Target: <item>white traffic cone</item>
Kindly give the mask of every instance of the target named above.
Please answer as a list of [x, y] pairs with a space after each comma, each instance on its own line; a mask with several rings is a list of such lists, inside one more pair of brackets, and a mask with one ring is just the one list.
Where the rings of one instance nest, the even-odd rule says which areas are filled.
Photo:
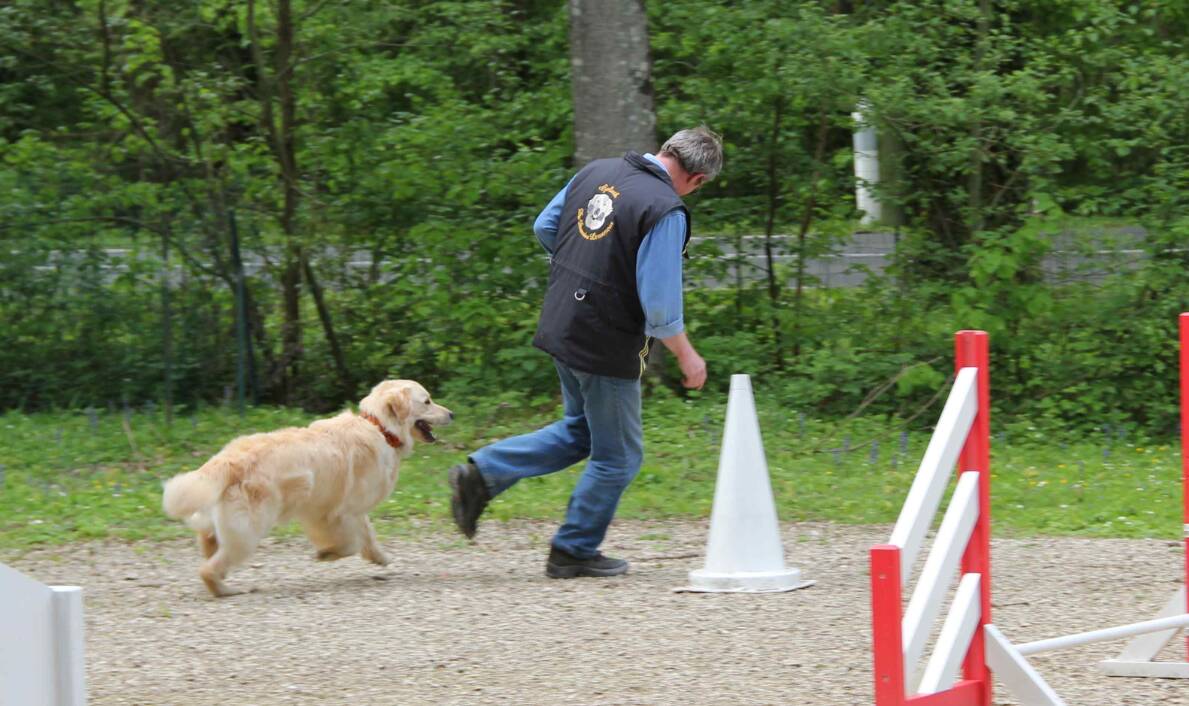
[[690, 586], [676, 590], [696, 592], [775, 592], [788, 591], [812, 585], [813, 581], [802, 581], [800, 569], [785, 567], [780, 531], [749, 376], [740, 374], [732, 375], [728, 405], [704, 568], [689, 572]]

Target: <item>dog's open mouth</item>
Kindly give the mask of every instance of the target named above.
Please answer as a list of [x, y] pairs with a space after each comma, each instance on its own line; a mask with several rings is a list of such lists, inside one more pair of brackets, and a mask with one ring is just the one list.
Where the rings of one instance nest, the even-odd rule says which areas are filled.
[[433, 433], [433, 429], [431, 424], [424, 420], [417, 420], [414, 425], [424, 441], [432, 443], [437, 440]]

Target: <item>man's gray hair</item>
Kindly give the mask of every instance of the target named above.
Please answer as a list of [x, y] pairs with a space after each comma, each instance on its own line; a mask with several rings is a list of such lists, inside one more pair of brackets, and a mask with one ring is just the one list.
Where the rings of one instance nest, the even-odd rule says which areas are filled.
[[707, 181], [714, 179], [722, 168], [723, 156], [721, 137], [703, 125], [695, 128], [681, 130], [671, 136], [662, 146], [660, 152], [669, 154], [675, 158], [686, 172], [691, 174], [700, 173], [705, 174]]

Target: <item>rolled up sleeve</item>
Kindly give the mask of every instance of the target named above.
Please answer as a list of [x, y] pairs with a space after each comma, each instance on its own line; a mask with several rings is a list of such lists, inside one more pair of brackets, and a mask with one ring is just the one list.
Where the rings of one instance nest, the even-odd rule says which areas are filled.
[[645, 317], [645, 334], [652, 337], [662, 339], [681, 333], [684, 329], [682, 283], [683, 251], [685, 246], [686, 218], [683, 212], [675, 209], [661, 218], [643, 240], [637, 255], [636, 277], [640, 301]]

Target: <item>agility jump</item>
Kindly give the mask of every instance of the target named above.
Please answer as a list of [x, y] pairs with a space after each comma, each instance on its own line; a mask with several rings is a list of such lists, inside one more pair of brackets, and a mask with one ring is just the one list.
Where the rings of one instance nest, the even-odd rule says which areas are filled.
[[[955, 382], [888, 544], [870, 549], [876, 706], [940, 705], [951, 706], [990, 706], [992, 671], [1014, 696], [1027, 706], [1065, 706], [1062, 700], [1027, 661], [1027, 655], [1106, 640], [1137, 636], [1116, 659], [1101, 662], [1102, 671], [1113, 676], [1189, 677], [1189, 662], [1153, 662], [1154, 657], [1189, 623], [1185, 586], [1180, 589], [1153, 620], [1014, 645], [990, 621], [989, 492], [989, 377], [986, 333], [962, 330], [955, 337]], [[1180, 315], [1180, 386], [1186, 576], [1189, 585], [1189, 313]], [[911, 569], [957, 460], [960, 478], [906, 610], [901, 616], [901, 590], [911, 580]], [[933, 652], [922, 673], [917, 670], [931, 626], [937, 616], [960, 552], [962, 557], [961, 579]]]
[[[990, 704], [990, 676], [984, 659], [982, 639], [974, 639], [990, 620], [989, 427], [988, 335], [981, 331], [959, 331], [955, 337], [955, 381], [888, 543], [870, 550], [874, 638], [876, 706]], [[902, 591], [911, 581], [911, 571], [956, 463], [964, 469], [905, 612], [901, 615]], [[960, 560], [962, 577], [933, 653], [918, 680], [918, 667], [931, 626], [940, 611], [947, 584]], [[960, 665], [963, 679], [953, 684]]]

